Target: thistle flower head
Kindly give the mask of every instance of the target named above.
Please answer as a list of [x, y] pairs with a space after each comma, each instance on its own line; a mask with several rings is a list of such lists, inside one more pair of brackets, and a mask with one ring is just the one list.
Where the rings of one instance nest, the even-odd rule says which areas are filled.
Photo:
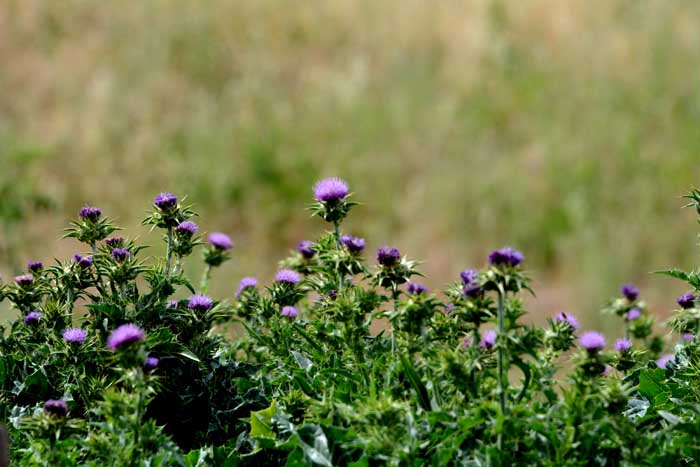
[[500, 265], [517, 266], [524, 260], [524, 256], [521, 252], [510, 247], [505, 247], [494, 251], [489, 254], [488, 258], [491, 265]]
[[112, 237], [105, 239], [104, 242], [108, 247], [113, 248], [119, 247], [123, 245], [124, 243], [124, 238], [122, 237]]
[[466, 336], [463, 339], [462, 343], [462, 347], [463, 349], [467, 349], [471, 347], [472, 343], [470, 337]]
[[152, 371], [156, 369], [157, 368], [159, 363], [159, 359], [155, 357], [149, 357], [151, 356], [147, 357], [144, 363], [144, 369], [148, 371]]
[[43, 316], [42, 313], [37, 310], [36, 310], [27, 314], [24, 318], [24, 323], [28, 325], [33, 325], [37, 324], [42, 316]]
[[292, 319], [296, 318], [297, 316], [297, 311], [295, 307], [291, 306], [286, 306], [282, 308], [281, 315], [282, 317], [286, 317]]
[[244, 290], [249, 288], [253, 288], [257, 287], [257, 281], [255, 278], [251, 277], [243, 277], [240, 282], [238, 289], [236, 293], [236, 297], [240, 297]]
[[62, 400], [55, 400], [51, 399], [46, 401], [44, 405], [44, 409], [45, 413], [56, 416], [61, 417], [65, 417], [68, 413], [68, 409], [66, 401]]
[[478, 271], [474, 269], [466, 269], [460, 273], [460, 277], [462, 281], [465, 286], [470, 284], [474, 282], [478, 279]]
[[287, 269], [282, 269], [277, 272], [275, 277], [275, 281], [279, 283], [285, 283], [294, 285], [300, 282], [301, 278], [299, 274], [293, 270]]
[[22, 287], [26, 287], [30, 286], [33, 282], [35, 277], [31, 274], [22, 274], [24, 275], [19, 275], [14, 277], [14, 280], [16, 284]]
[[307, 240], [302, 240], [297, 246], [297, 250], [304, 258], [308, 259], [312, 258], [315, 254], [314, 248], [314, 243]]
[[176, 228], [177, 232], [183, 235], [192, 236], [198, 232], [198, 226], [194, 222], [188, 221], [183, 221], [178, 224]]
[[677, 302], [679, 306], [684, 309], [689, 309], [694, 307], [694, 303], [696, 298], [694, 294], [691, 292], [687, 292], [677, 298]]
[[212, 308], [213, 304], [212, 299], [205, 295], [201, 294], [197, 294], [189, 298], [188, 304], [188, 308], [192, 310], [201, 312], [205, 312]]
[[633, 301], [636, 300], [639, 295], [639, 289], [633, 284], [629, 283], [622, 286], [621, 291], [622, 295], [628, 299], [629, 301]]
[[179, 304], [178, 300], [169, 300], [166, 305], [166, 308], [169, 309], [173, 309], [177, 308]]
[[76, 264], [80, 267], [84, 269], [87, 269], [93, 266], [93, 258], [90, 256], [86, 256], [84, 257], [79, 254], [75, 254], [73, 258]]
[[128, 258], [130, 257], [130, 253], [128, 250], [121, 248], [114, 248], [111, 253], [111, 255], [115, 260], [119, 262], [123, 262]]
[[40, 261], [32, 261], [34, 262], [29, 262], [27, 265], [27, 270], [28, 270], [35, 273], [41, 271], [43, 268], [43, 263]]
[[107, 343], [108, 350], [115, 350], [123, 348], [135, 342], [143, 341], [145, 338], [145, 332], [135, 324], [129, 323], [120, 326], [113, 331], [108, 338]]
[[485, 332], [478, 346], [483, 350], [490, 350], [494, 347], [496, 340], [497, 335], [495, 331], [491, 330]]
[[628, 339], [624, 338], [622, 339], [617, 339], [615, 345], [615, 350], [622, 353], [629, 351], [632, 347], [632, 342]]
[[208, 242], [215, 248], [219, 250], [228, 250], [233, 247], [233, 243], [230, 237], [224, 233], [218, 232], [211, 232], [208, 237]]
[[578, 330], [579, 324], [575, 316], [569, 313], [563, 312], [557, 313], [554, 318], [554, 321], [559, 323], [564, 322], [571, 326], [574, 330]]
[[86, 341], [87, 335], [86, 331], [82, 329], [78, 328], [68, 328], [63, 332], [62, 336], [64, 340], [68, 343], [73, 344], [78, 344], [76, 345], [82, 344]]
[[657, 366], [662, 369], [666, 369], [668, 364], [675, 361], [675, 356], [672, 354], [665, 354], [657, 360], [656, 361]]
[[463, 286], [462, 292], [463, 296], [469, 298], [476, 298], [481, 295], [483, 291], [481, 286], [476, 282], [472, 282]]
[[349, 193], [349, 189], [347, 183], [339, 178], [333, 177], [320, 180], [314, 187], [314, 196], [317, 201], [329, 203], [335, 203], [347, 197]]
[[154, 205], [159, 209], [163, 211], [169, 210], [173, 208], [177, 205], [178, 200], [177, 196], [172, 193], [168, 192], [162, 192], [154, 198]]
[[603, 335], [595, 331], [588, 331], [581, 335], [578, 342], [581, 346], [589, 351], [596, 351], [600, 350], [605, 347], [606, 341]]
[[637, 308], [633, 308], [628, 311], [628, 312], [626, 316], [627, 321], [631, 321], [635, 320], [641, 316], [641, 310]]
[[377, 251], [377, 262], [383, 266], [391, 267], [398, 263], [401, 257], [399, 250], [397, 248], [388, 246], [381, 246]]
[[95, 222], [101, 217], [102, 213], [101, 209], [94, 207], [86, 205], [80, 209], [79, 214], [80, 218], [90, 221]]
[[425, 286], [421, 284], [410, 282], [407, 286], [407, 291], [409, 294], [416, 295], [424, 294], [429, 292], [429, 289]]
[[693, 333], [685, 332], [687, 333], [682, 333], [681, 336], [680, 335], [682, 341], [687, 342], [693, 341], [695, 337]]
[[348, 251], [352, 253], [358, 253], [362, 251], [365, 247], [365, 239], [348, 235], [341, 236], [341, 241]]

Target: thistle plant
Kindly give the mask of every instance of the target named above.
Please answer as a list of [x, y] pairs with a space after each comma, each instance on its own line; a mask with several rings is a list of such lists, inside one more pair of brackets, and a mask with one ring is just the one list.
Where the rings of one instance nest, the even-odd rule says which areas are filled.
[[[342, 229], [354, 206], [347, 181], [331, 177], [314, 185], [311, 211], [329, 226], [315, 238], [300, 241], [273, 276], [220, 278], [230, 285], [230, 297], [218, 298], [208, 293], [213, 271], [231, 257], [233, 242], [227, 234], [214, 232], [201, 238], [194, 211], [173, 193], [159, 193], [144, 223], [163, 234], [165, 254], [149, 258], [146, 247], [128, 235], [110, 236], [119, 228], [99, 209], [85, 205], [67, 233], [82, 244], [72, 258], [51, 264], [32, 260], [24, 271], [0, 285], [0, 297], [13, 305], [16, 319], [0, 329], [0, 422], [9, 428], [12, 461], [18, 465], [412, 465], [602, 465], [693, 465], [700, 457], [697, 445], [700, 400], [699, 273], [670, 269], [662, 273], [685, 281], [689, 290], [675, 300], [675, 313], [667, 322], [673, 332], [663, 335], [638, 287], [628, 283], [602, 308], [616, 334], [605, 337], [570, 311], [551, 311], [545, 327], [527, 324], [523, 293], [532, 292], [522, 253], [509, 247], [494, 250], [471, 268], [453, 272], [454, 281], [441, 291], [420, 273], [420, 264], [393, 246], [380, 246], [373, 255], [366, 253], [368, 241]], [[205, 270], [198, 287], [186, 276], [183, 265], [200, 257]], [[227, 324], [237, 324], [244, 332], [226, 335]], [[689, 198], [696, 209], [700, 198], [695, 189]]]

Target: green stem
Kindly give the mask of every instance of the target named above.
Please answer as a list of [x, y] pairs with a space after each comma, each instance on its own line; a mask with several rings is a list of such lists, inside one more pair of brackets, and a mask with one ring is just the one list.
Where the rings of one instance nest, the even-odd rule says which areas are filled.
[[[506, 340], [504, 308], [504, 293], [499, 286], [498, 295], [498, 354], [497, 358], [498, 376], [498, 391], [501, 415], [505, 417], [507, 413], [506, 399], [507, 383], [508, 383], [505, 371], [505, 344]], [[503, 445], [502, 433], [498, 434], [498, 443], [499, 449], [502, 453]]]
[[[340, 230], [340, 226], [338, 220], [334, 221], [334, 234], [336, 242], [336, 246], [339, 250], [341, 249]], [[340, 292], [343, 288], [343, 282], [344, 280], [342, 272], [339, 269], [338, 274], [339, 288], [338, 292]]]
[[210, 264], [206, 264], [203, 274], [200, 287], [201, 291], [202, 294], [206, 294], [208, 290], [209, 281], [211, 274], [211, 266]]
[[134, 443], [138, 450], [139, 438], [139, 433], [141, 429], [141, 421], [143, 410], [143, 404], [144, 400], [143, 396], [144, 390], [144, 384], [143, 372], [141, 368], [137, 368], [136, 382], [138, 395], [136, 417], [135, 421], [134, 438]]
[[173, 234], [172, 233], [172, 227], [168, 227], [167, 235], [167, 239], [166, 262], [166, 270], [165, 274], [166, 278], [169, 277], [171, 265], [172, 247]]

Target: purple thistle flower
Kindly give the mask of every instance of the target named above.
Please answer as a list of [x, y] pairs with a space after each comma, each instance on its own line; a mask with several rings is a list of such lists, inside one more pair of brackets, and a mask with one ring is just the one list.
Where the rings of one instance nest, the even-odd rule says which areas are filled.
[[27, 269], [32, 272], [36, 273], [42, 270], [43, 268], [43, 263], [40, 261], [32, 261], [34, 262], [29, 262], [27, 265]]
[[93, 222], [97, 221], [101, 216], [103, 212], [99, 208], [86, 205], [79, 210], [79, 215], [82, 219], [87, 220]]
[[694, 336], [695, 337], [693, 333], [682, 333], [681, 336], [680, 335], [682, 341], [687, 342], [694, 340]]
[[482, 292], [482, 286], [475, 282], [473, 282], [464, 286], [462, 292], [463, 296], [469, 298], [476, 298], [480, 296]]
[[677, 298], [677, 303], [684, 309], [689, 309], [694, 307], [694, 303], [696, 298], [694, 294], [692, 292], [688, 292], [684, 294]]
[[626, 284], [621, 287], [621, 292], [629, 301], [633, 301], [636, 300], [639, 295], [639, 290], [635, 285], [631, 284]]
[[379, 264], [383, 266], [389, 267], [393, 266], [398, 263], [401, 257], [400, 253], [398, 249], [394, 247], [382, 246], [377, 251], [376, 257]]
[[572, 328], [576, 331], [579, 327], [579, 324], [575, 316], [569, 313], [561, 312], [554, 316], [554, 321], [559, 323], [564, 322], [568, 324]]
[[201, 312], [205, 312], [212, 308], [213, 304], [212, 299], [207, 296], [201, 294], [197, 294], [189, 298], [188, 304], [188, 308], [192, 310]]
[[615, 350], [622, 353], [629, 351], [632, 347], [632, 342], [628, 339], [624, 338], [626, 339], [617, 339], [615, 345]]
[[471, 347], [472, 342], [470, 338], [471, 337], [465, 336], [462, 342], [462, 347], [463, 349], [467, 349]]
[[108, 338], [107, 343], [108, 349], [113, 350], [119, 349], [135, 342], [139, 342], [145, 340], [145, 332], [135, 324], [129, 323], [120, 326], [113, 331]]
[[178, 197], [172, 193], [166, 192], [162, 192], [154, 198], [154, 205], [158, 208], [163, 211], [169, 210], [175, 207], [177, 205]]
[[184, 221], [177, 224], [176, 230], [179, 234], [188, 236], [192, 236], [198, 232], [198, 226], [194, 222], [188, 221]]
[[42, 313], [37, 310], [36, 310], [27, 314], [24, 318], [24, 323], [28, 325], [33, 325], [37, 324], [42, 316], [43, 316]]
[[627, 313], [626, 317], [627, 321], [631, 321], [635, 320], [641, 316], [641, 310], [637, 308], [633, 308]]
[[341, 236], [341, 241], [346, 248], [352, 253], [358, 253], [362, 251], [365, 247], [365, 239], [348, 235]]
[[287, 269], [281, 269], [276, 273], [275, 280], [276, 282], [289, 284], [294, 285], [300, 282], [301, 278], [299, 274], [293, 270]]
[[230, 237], [224, 233], [218, 232], [211, 232], [208, 237], [208, 242], [215, 248], [219, 250], [228, 250], [233, 247], [233, 243]]
[[86, 331], [79, 328], [69, 328], [64, 331], [62, 336], [64, 340], [68, 343], [73, 344], [82, 344], [86, 341], [87, 335]]
[[281, 316], [293, 319], [297, 317], [297, 311], [295, 307], [291, 306], [284, 306], [281, 312]]
[[672, 354], [665, 354], [656, 361], [657, 366], [662, 369], [666, 369], [668, 364], [675, 361], [675, 356]]
[[478, 279], [478, 271], [474, 269], [466, 269], [460, 273], [460, 277], [462, 281], [465, 286], [470, 284], [474, 282]]
[[14, 280], [16, 284], [22, 287], [26, 287], [31, 286], [34, 280], [34, 276], [31, 274], [25, 274], [23, 275], [19, 275], [14, 277]]
[[128, 250], [121, 248], [116, 248], [112, 250], [111, 255], [113, 258], [119, 262], [123, 262], [128, 258], [130, 257], [130, 253]]
[[611, 375], [612, 373], [612, 367], [608, 365], [607, 364], [601, 374], [602, 376], [606, 377]]
[[418, 295], [429, 292], [429, 289], [425, 286], [421, 284], [410, 282], [409, 283], [407, 287], [407, 290], [409, 294]]
[[151, 371], [155, 370], [158, 366], [159, 362], [159, 359], [155, 357], [149, 357], [151, 356], [147, 357], [144, 363], [144, 369], [147, 371]]
[[481, 341], [480, 340], [479, 347], [483, 350], [490, 350], [494, 347], [496, 339], [496, 331], [490, 330], [483, 334]]
[[251, 277], [243, 277], [240, 282], [238, 289], [236, 293], [236, 298], [240, 297], [244, 290], [249, 288], [253, 288], [257, 287], [257, 281], [255, 278]]
[[506, 265], [514, 267], [520, 264], [524, 260], [524, 256], [521, 252], [514, 249], [510, 247], [505, 247], [494, 251], [489, 254], [488, 258], [491, 265]]
[[68, 413], [68, 409], [66, 401], [62, 400], [47, 400], [44, 405], [44, 410], [47, 414], [54, 415], [61, 417], [65, 417]]
[[297, 250], [304, 258], [308, 259], [312, 258], [315, 254], [315, 252], [313, 248], [314, 244], [313, 242], [306, 240], [302, 240], [297, 246]]
[[606, 341], [603, 335], [595, 331], [587, 331], [580, 337], [578, 341], [580, 345], [589, 351], [593, 352], [600, 350], [605, 347]]
[[112, 237], [104, 240], [104, 242], [108, 247], [113, 248], [119, 247], [123, 245], [124, 241], [124, 237]]
[[347, 197], [349, 193], [349, 189], [347, 183], [339, 178], [333, 177], [320, 180], [314, 187], [314, 196], [317, 201], [329, 203], [335, 203]]
[[448, 316], [452, 314], [454, 308], [454, 304], [450, 303], [444, 308], [443, 312]]
[[86, 269], [92, 267], [93, 263], [93, 258], [90, 256], [86, 256], [84, 257], [79, 254], [75, 254], [73, 258], [76, 264], [77, 263], [81, 268]]
[[178, 307], [179, 305], [179, 304], [178, 300], [169, 300], [166, 305], [166, 308], [169, 309], [174, 309]]

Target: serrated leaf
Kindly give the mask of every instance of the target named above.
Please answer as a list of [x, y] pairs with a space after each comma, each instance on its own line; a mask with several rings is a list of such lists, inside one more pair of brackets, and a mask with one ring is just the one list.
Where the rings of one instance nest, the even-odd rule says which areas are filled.
[[272, 440], [276, 439], [276, 435], [272, 429], [272, 419], [276, 414], [276, 400], [273, 400], [271, 404], [268, 408], [258, 411], [251, 411], [250, 419], [251, 429], [250, 435], [254, 438], [268, 439]]
[[628, 401], [628, 409], [623, 412], [623, 415], [633, 420], [646, 416], [650, 403], [649, 401], [645, 399], [633, 398]]
[[689, 274], [677, 268], [673, 268], [673, 269], [654, 271], [654, 274], [664, 275], [687, 281], [689, 280]]

